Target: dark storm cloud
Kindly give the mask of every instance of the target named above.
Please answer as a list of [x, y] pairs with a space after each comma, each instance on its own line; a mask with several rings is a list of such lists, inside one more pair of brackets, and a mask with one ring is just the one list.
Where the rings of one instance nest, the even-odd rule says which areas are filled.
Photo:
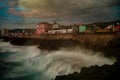
[[[31, 9], [36, 9], [36, 16], [38, 12], [38, 15], [46, 17], [45, 16], [57, 17], [62, 16], [62, 17], [64, 16], [75, 17], [83, 19], [86, 18], [94, 18], [98, 19], [111, 18], [117, 18], [113, 16], [119, 14], [119, 10], [117, 10], [118, 8], [115, 9], [115, 7], [120, 7], [119, 5], [120, 3], [119, 3], [120, 1], [118, 0], [20, 0], [20, 5], [27, 7]], [[45, 15], [42, 15], [43, 13]], [[41, 12], [42, 14], [40, 14]], [[49, 14], [46, 14], [47, 13]], [[54, 14], [56, 15], [53, 15]]]
[[[120, 19], [120, 0], [0, 0], [0, 22], [6, 22], [6, 24], [11, 21], [18, 21], [18, 22], [24, 19], [23, 17], [28, 18], [38, 18], [42, 21], [60, 21], [65, 22], [63, 21], [70, 22], [88, 22], [101, 21], [116, 20]], [[7, 19], [7, 23], [6, 21]]]

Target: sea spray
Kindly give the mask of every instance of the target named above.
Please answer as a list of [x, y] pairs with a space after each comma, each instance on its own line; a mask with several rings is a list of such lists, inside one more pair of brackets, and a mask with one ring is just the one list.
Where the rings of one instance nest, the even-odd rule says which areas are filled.
[[[102, 53], [100, 52], [95, 52], [91, 50], [89, 50], [79, 47], [75, 47], [71, 49], [67, 49], [65, 48], [55, 51], [42, 51], [35, 46], [15, 46], [8, 44], [10, 43], [6, 43], [0, 42], [2, 43], [1, 47], [0, 45], [1, 49], [4, 49], [9, 52], [13, 52], [15, 53], [11, 55], [4, 58], [5, 62], [8, 63], [13, 64], [11, 65], [8, 64], [3, 66], [7, 66], [12, 67], [4, 72], [2, 76], [3, 80], [7, 79], [10, 80], [17, 80], [15, 79], [22, 80], [49, 80], [54, 79], [56, 75], [62, 75], [69, 74], [75, 72], [80, 72], [81, 68], [84, 67], [88, 67], [93, 65], [97, 65], [101, 66], [105, 64], [109, 64], [110, 65], [114, 63], [115, 61], [115, 59], [112, 59], [106, 58], [100, 54]], [[6, 54], [8, 54], [7, 52]]]

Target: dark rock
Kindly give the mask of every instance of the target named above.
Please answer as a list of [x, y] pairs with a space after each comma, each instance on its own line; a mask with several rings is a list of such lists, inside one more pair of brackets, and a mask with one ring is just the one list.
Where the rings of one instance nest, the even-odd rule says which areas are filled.
[[58, 76], [54, 79], [57, 80], [120, 80], [120, 63], [118, 62], [117, 62], [112, 65], [105, 65], [101, 67], [97, 66], [92, 66], [88, 68], [84, 67], [84, 69], [83, 67], [80, 73], [76, 73], [76, 72], [72, 74], [60, 76]]

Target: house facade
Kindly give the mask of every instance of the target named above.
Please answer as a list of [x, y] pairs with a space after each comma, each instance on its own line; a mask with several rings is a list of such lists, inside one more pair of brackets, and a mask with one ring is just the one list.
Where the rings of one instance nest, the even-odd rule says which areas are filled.
[[36, 29], [35, 34], [46, 34], [48, 31], [49, 30], [53, 29], [52, 28], [52, 24], [45, 22], [40, 22], [42, 23], [38, 23]]

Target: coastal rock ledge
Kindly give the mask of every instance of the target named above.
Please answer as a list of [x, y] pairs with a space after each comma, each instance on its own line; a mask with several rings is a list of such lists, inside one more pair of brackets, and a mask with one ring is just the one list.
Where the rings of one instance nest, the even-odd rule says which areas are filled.
[[103, 33], [105, 34], [99, 33], [101, 34], [62, 34], [50, 35], [46, 35], [24, 36], [20, 37], [22, 36], [14, 36], [0, 37], [6, 41], [10, 41], [11, 44], [16, 45], [22, 46], [35, 45], [39, 45], [39, 48], [42, 50], [57, 50], [61, 48], [73, 47], [77, 46], [84, 47], [90, 49], [96, 50], [97, 51], [101, 51], [105, 52], [108, 56], [112, 54], [112, 57], [114, 52], [114, 56], [118, 56], [119, 55], [115, 53], [119, 53], [116, 51], [119, 51], [120, 47], [120, 34], [107, 34]]

